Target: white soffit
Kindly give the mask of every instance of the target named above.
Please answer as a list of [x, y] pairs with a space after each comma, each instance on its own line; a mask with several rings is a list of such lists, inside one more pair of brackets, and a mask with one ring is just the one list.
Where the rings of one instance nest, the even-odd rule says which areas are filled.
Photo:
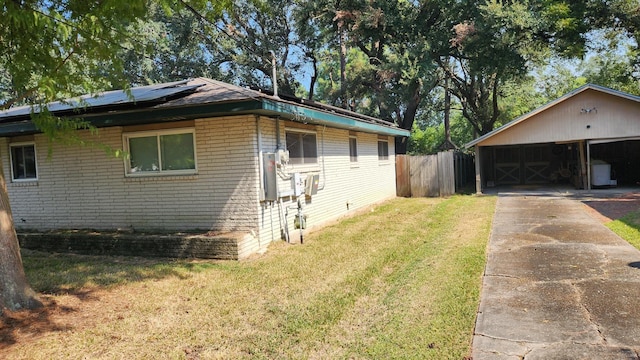
[[614, 138], [602, 139], [598, 139], [588, 140], [589, 144], [598, 144], [615, 142], [626, 141], [636, 140], [640, 140], [640, 137], [626, 137], [622, 138]]

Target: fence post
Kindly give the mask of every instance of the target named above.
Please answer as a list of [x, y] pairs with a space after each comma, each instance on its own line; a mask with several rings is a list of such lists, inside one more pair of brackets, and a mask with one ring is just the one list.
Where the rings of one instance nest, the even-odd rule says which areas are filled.
[[396, 155], [396, 195], [400, 197], [412, 197], [411, 184], [411, 177], [410, 156], [406, 155]]
[[450, 151], [440, 152], [437, 155], [438, 163], [437, 172], [438, 170], [439, 188], [439, 196], [449, 196], [455, 194], [455, 177], [454, 156], [454, 152]]

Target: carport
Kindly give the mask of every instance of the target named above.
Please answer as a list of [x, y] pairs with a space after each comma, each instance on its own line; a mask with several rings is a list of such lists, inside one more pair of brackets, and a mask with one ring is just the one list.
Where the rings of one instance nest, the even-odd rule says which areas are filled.
[[640, 181], [640, 97], [592, 84], [587, 84], [465, 145], [467, 148], [474, 147], [476, 155], [476, 188], [478, 192], [491, 187], [503, 185], [518, 185], [568, 183], [579, 189], [590, 189], [596, 187], [609, 187], [621, 185], [634, 185]]

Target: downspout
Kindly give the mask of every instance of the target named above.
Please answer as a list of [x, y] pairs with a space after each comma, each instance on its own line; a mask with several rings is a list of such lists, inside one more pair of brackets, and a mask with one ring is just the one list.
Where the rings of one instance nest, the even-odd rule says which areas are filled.
[[280, 118], [278, 117], [277, 116], [275, 120], [276, 122], [276, 151], [282, 149], [281, 138], [280, 122]]
[[[260, 116], [255, 114], [256, 124], [257, 149], [258, 159], [259, 180], [258, 178], [259, 185], [259, 200], [264, 207], [265, 194], [263, 161], [262, 146], [262, 141], [260, 121]], [[258, 232], [257, 236], [258, 242], [258, 247], [262, 249], [261, 240], [261, 227], [262, 226], [258, 225]], [[263, 211], [263, 220], [264, 218], [264, 209]]]
[[259, 177], [259, 185], [260, 183], [259, 190], [260, 188], [259, 198], [261, 202], [265, 200], [264, 174], [263, 162], [262, 141], [260, 121], [261, 119], [259, 115], [255, 115], [256, 123], [257, 146], [258, 150], [258, 155]]
[[[287, 211], [282, 199], [280, 191], [278, 189], [277, 194], [278, 199], [277, 202], [279, 207], [278, 212], [281, 229], [281, 235], [287, 243], [290, 243], [289, 233], [287, 219]], [[275, 120], [276, 126], [276, 152], [282, 148], [281, 135], [280, 122], [280, 118], [276, 116]]]
[[322, 137], [321, 146], [322, 166], [322, 173], [323, 179], [322, 186], [318, 186], [318, 190], [324, 190], [326, 183], [326, 175], [325, 160], [324, 147], [325, 137], [325, 133], [326, 125], [323, 126]]

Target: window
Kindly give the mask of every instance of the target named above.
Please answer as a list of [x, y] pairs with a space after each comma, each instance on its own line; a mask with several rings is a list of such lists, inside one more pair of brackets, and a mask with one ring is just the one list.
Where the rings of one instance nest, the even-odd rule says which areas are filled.
[[389, 154], [388, 141], [379, 139], [378, 142], [378, 156], [379, 160], [388, 160], [389, 158]]
[[174, 129], [170, 130], [142, 132], [136, 133], [129, 133], [124, 135], [126, 149], [129, 155], [125, 162], [127, 175], [171, 174], [192, 174], [196, 172], [195, 142], [195, 133], [193, 129]]
[[291, 164], [302, 164], [317, 163], [317, 149], [316, 134], [311, 132], [291, 131], [287, 130], [286, 135], [286, 145], [289, 152], [289, 160]]
[[28, 181], [37, 180], [37, 172], [35, 148], [35, 144], [31, 143], [18, 143], [10, 145], [10, 151], [12, 175], [12, 181]]
[[350, 136], [349, 139], [349, 143], [350, 161], [352, 162], [356, 162], [358, 161], [357, 156], [358, 158], [357, 151], [357, 140], [356, 136]]

